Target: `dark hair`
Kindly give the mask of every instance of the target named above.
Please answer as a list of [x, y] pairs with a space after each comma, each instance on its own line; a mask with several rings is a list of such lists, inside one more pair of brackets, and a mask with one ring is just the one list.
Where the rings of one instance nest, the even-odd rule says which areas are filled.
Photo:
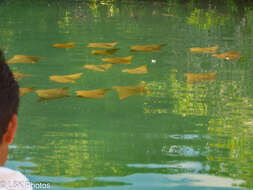
[[0, 144], [2, 143], [2, 139], [7, 130], [8, 126], [9, 123], [13, 115], [13, 114], [17, 114], [19, 102], [19, 87], [17, 81], [15, 80], [13, 75], [7, 64], [6, 64], [2, 50], [0, 48]]

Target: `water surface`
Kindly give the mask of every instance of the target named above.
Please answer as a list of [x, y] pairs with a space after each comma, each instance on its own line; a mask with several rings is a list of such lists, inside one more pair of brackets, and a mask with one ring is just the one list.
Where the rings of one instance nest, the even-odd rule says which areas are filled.
[[[0, 45], [8, 59], [17, 54], [39, 56], [44, 57], [36, 64], [10, 64], [11, 70], [33, 75], [19, 80], [20, 87], [34, 87], [38, 89], [45, 89], [61, 87], [68, 87], [71, 96], [67, 98], [37, 102], [38, 96], [32, 92], [22, 97], [19, 114], [19, 129], [14, 143], [10, 148], [8, 167], [21, 171], [34, 183], [50, 183], [52, 189], [108, 189], [113, 190], [140, 189], [212, 189], [253, 188], [253, 123], [252, 58], [252, 27], [253, 17], [251, 4], [240, 4], [235, 1], [214, 2], [186, 1], [182, 2], [172, 1], [50, 1], [9, 1], [0, 2]], [[87, 48], [87, 44], [93, 42], [115, 42], [120, 49], [114, 57], [134, 56], [132, 65], [115, 65], [106, 72], [89, 71], [83, 68], [83, 64], [101, 64], [101, 56], [94, 55], [90, 52], [92, 48]], [[150, 90], [149, 94], [132, 96], [120, 101], [115, 90], [111, 90], [101, 99], [84, 99], [76, 97], [75, 90], [111, 88], [115, 86], [134, 86], [144, 81]], [[217, 54], [235, 50], [245, 58], [238, 60], [228, 60], [218, 59], [208, 54], [190, 53], [189, 47], [209, 47], [218, 45]], [[49, 80], [49, 76], [70, 74], [83, 72], [82, 76], [75, 84], [58, 84]], [[216, 72], [216, 80], [201, 82], [187, 83], [184, 73], [210, 73]], [[159, 52], [129, 52], [131, 45], [166, 44]], [[136, 75], [121, 72], [122, 69], [135, 68], [144, 64], [148, 65], [148, 74]], [[67, 43], [76, 41], [76, 47], [67, 49], [58, 49], [51, 46], [55, 43]]]

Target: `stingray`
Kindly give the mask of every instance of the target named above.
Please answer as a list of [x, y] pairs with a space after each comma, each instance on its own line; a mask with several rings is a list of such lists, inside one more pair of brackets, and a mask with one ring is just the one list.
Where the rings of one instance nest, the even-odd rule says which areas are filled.
[[23, 79], [21, 78], [32, 76], [31, 74], [24, 74], [17, 71], [15, 72], [13, 72], [13, 77], [14, 75], [15, 80], [18, 80], [16, 81]]
[[230, 51], [232, 52], [228, 52], [221, 54], [213, 54], [212, 56], [216, 57], [217, 58], [221, 58], [229, 60], [234, 59], [240, 59], [244, 57], [242, 56], [240, 56], [237, 51]]
[[91, 52], [96, 55], [108, 56], [112, 56], [116, 54], [115, 53], [120, 49], [118, 48], [113, 48], [115, 49], [101, 50], [92, 50]]
[[143, 83], [141, 83], [137, 86], [114, 86], [113, 88], [117, 90], [120, 101], [121, 100], [133, 95], [140, 94], [146, 94], [150, 92], [146, 86], [145, 87], [145, 83], [141, 82]]
[[67, 88], [56, 88], [54, 89], [49, 89], [41, 90], [37, 90], [35, 91], [40, 98], [37, 100], [39, 101], [51, 99], [56, 99], [61, 98], [68, 97], [70, 96], [67, 90]]
[[214, 73], [186, 73], [185, 76], [187, 77], [187, 81], [188, 83], [195, 82], [211, 81], [212, 81], [216, 80], [215, 75], [216, 77], [216, 72], [212, 72]]
[[133, 74], [145, 74], [149, 71], [147, 71], [147, 66], [145, 65], [138, 67], [134, 69], [125, 69], [121, 71], [124, 72], [125, 72]]
[[84, 65], [83, 68], [85, 68], [89, 70], [100, 71], [105, 71], [109, 69], [112, 65], [113, 64], [106, 64], [102, 65]]
[[128, 57], [114, 58], [103, 58], [102, 61], [105, 62], [116, 64], [132, 64], [131, 59], [132, 61], [133, 56], [126, 56]]
[[131, 51], [136, 51], [151, 52], [159, 52], [161, 47], [165, 46], [167, 44], [154, 44], [152, 45], [139, 45], [131, 46], [130, 52]]
[[215, 53], [218, 47], [219, 46], [212, 46], [214, 47], [202, 48], [197, 47], [191, 48], [190, 47], [190, 51], [194, 53]]
[[74, 83], [78, 78], [79, 80], [80, 76], [84, 73], [76, 73], [78, 74], [64, 75], [54, 75], [49, 77], [50, 79], [51, 80], [58, 83]]
[[136, 19], [138, 17], [132, 12], [130, 15], [131, 18]]
[[60, 48], [71, 48], [75, 47], [76, 42], [75, 44], [75, 42], [71, 42], [71, 43], [60, 44], [60, 43], [53, 44], [53, 47]]
[[77, 96], [83, 98], [102, 98], [104, 97], [104, 93], [110, 90], [111, 89], [100, 89], [96, 90], [84, 90], [76, 91]]
[[41, 57], [33, 56], [20, 55], [16, 55], [6, 63], [9, 63], [7, 64], [16, 63], [36, 63], [39, 59], [40, 61]]
[[19, 88], [19, 95], [22, 96], [30, 92], [36, 88], [32, 87], [29, 87], [31, 88]]
[[114, 43], [90, 43], [89, 42], [88, 47], [101, 48], [112, 48], [118, 44], [117, 42], [112, 42]]

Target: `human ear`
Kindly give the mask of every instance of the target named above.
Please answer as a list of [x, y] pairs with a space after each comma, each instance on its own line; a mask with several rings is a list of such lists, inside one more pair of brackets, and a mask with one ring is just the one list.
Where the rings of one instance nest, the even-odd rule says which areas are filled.
[[9, 122], [7, 130], [3, 137], [3, 142], [8, 143], [6, 144], [11, 144], [13, 142], [17, 128], [17, 115], [15, 114], [13, 114], [10, 121]]

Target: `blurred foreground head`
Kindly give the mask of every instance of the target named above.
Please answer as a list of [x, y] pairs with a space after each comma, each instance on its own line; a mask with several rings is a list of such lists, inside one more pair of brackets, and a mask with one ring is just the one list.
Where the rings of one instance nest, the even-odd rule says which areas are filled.
[[19, 87], [13, 75], [5, 61], [4, 56], [2, 51], [0, 49], [0, 166], [4, 164], [6, 160], [8, 151], [8, 146], [13, 140], [16, 131], [17, 125], [17, 114], [19, 102]]

